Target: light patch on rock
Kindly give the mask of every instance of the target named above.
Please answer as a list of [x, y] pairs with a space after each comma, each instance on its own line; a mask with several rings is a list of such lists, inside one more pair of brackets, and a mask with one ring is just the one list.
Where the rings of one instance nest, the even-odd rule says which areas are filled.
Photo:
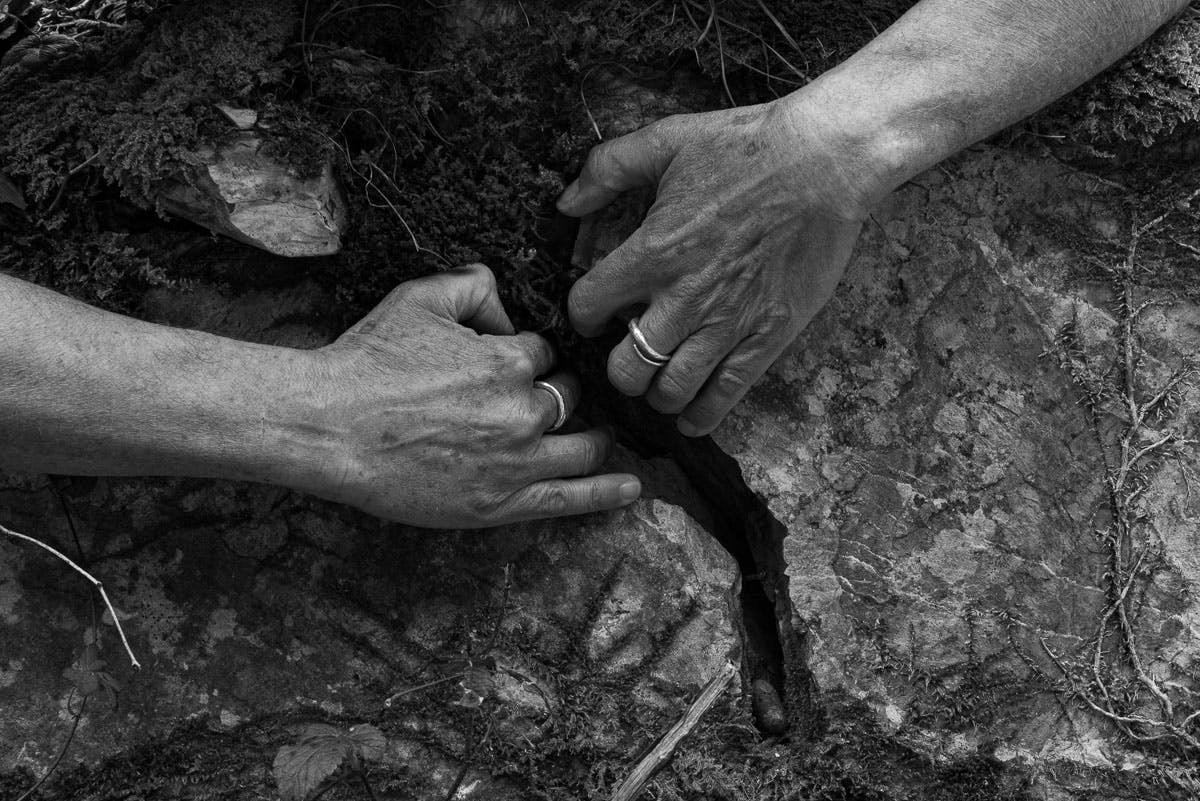
[[232, 711], [228, 709], [221, 709], [218, 719], [221, 726], [228, 729], [234, 728], [244, 722], [245, 719]]
[[0, 688], [6, 688], [11, 686], [16, 682], [18, 675], [24, 668], [24, 661], [18, 658], [14, 658], [9, 660], [7, 668], [0, 667]]
[[949, 402], [941, 407], [934, 420], [933, 427], [935, 431], [944, 434], [961, 436], [967, 432], [968, 413], [962, 406], [955, 402]]
[[217, 608], [212, 611], [205, 631], [205, 644], [207, 652], [212, 653], [220, 642], [234, 637], [238, 631], [236, 610], [229, 608]]
[[0, 562], [0, 620], [9, 625], [16, 625], [22, 619], [16, 613], [16, 607], [23, 594], [21, 585], [17, 577], [15, 560], [6, 558]]

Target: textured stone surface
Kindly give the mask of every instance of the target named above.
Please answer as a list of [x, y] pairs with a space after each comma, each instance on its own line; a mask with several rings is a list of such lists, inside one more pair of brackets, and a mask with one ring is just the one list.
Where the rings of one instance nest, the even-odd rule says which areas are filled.
[[[669, 461], [642, 461], [621, 451], [614, 467], [642, 475], [645, 498], [623, 512], [471, 532], [426, 531], [390, 525], [347, 509], [265, 486], [213, 482], [57, 479], [0, 475], [0, 524], [50, 543], [88, 566], [105, 583], [145, 669], [135, 674], [83, 578], [30, 544], [0, 536], [0, 789], [7, 772], [23, 768], [38, 774], [53, 761], [80, 701], [64, 673], [98, 634], [105, 670], [124, 686], [113, 698], [103, 691], [91, 698], [59, 776], [75, 765], [123, 764], [148, 741], [180, 738], [185, 770], [157, 761], [141, 770], [143, 794], [175, 792], [188, 775], [213, 771], [220, 787], [271, 787], [268, 771], [274, 752], [308, 722], [377, 723], [390, 742], [381, 768], [405, 798], [443, 799], [460, 771], [468, 731], [489, 730], [487, 750], [463, 776], [471, 797], [525, 798], [530, 789], [523, 778], [503, 775], [496, 765], [586, 751], [592, 759], [632, 766], [643, 747], [668, 728], [727, 659], [741, 664], [740, 574], [732, 558], [678, 504], [706, 508]], [[311, 324], [321, 304], [318, 289], [303, 284], [229, 298], [203, 286], [150, 294], [144, 311], [153, 319], [280, 345], [309, 347], [328, 340], [328, 332]], [[488, 678], [479, 710], [458, 705], [466, 696], [459, 677], [472, 664]], [[229, 752], [247, 751], [240, 772]], [[740, 681], [725, 702], [736, 705]], [[63, 505], [77, 528], [77, 546]]]
[[[187, 482], [75, 482], [65, 488], [87, 564], [107, 585], [145, 669], [132, 673], [111, 625], [94, 623], [86, 584], [65, 567], [26, 543], [0, 539], [0, 744], [0, 770], [50, 763], [78, 701], [63, 674], [98, 630], [107, 670], [124, 685], [117, 705], [100, 694], [81, 720], [69, 760], [92, 764], [196, 718], [227, 729], [264, 714], [388, 720], [396, 752], [430, 746], [451, 766], [463, 746], [456, 677], [469, 663], [484, 666], [495, 682], [487, 710], [496, 744], [517, 749], [581, 724], [596, 751], [630, 758], [652, 731], [680, 713], [688, 700], [728, 659], [740, 659], [736, 619], [737, 567], [712, 539], [674, 505], [648, 499], [621, 513], [480, 532], [442, 533], [392, 527], [268, 487]], [[6, 482], [0, 494], [0, 520], [75, 554], [59, 502], [45, 481]], [[587, 724], [572, 720], [579, 694], [605, 688], [606, 697], [592, 700]], [[403, 691], [450, 677], [426, 690]], [[431, 793], [442, 780], [430, 773]], [[421, 776], [420, 762], [405, 769]]]
[[[1116, 187], [1065, 171], [1059, 162], [981, 147], [910, 183], [874, 212], [835, 299], [713, 435], [718, 445], [738, 461], [745, 479], [787, 531], [780, 554], [759, 550], [760, 563], [790, 595], [792, 621], [805, 642], [802, 682], [835, 728], [862, 720], [941, 765], [982, 756], [1027, 772], [1033, 785], [1052, 798], [1073, 789], [1093, 798], [1116, 797], [1126, 790], [1106, 784], [1111, 769], [1139, 776], [1182, 775], [1176, 763], [1158, 761], [1083, 700], [1102, 698], [1091, 667], [1099, 623], [1110, 606], [1111, 557], [1104, 538], [1112, 521], [1111, 489], [1125, 424], [1115, 290], [1097, 265], [1120, 266], [1130, 241]], [[1107, 687], [1131, 694], [1122, 714], [1180, 725], [1197, 705], [1196, 659], [1200, 656], [1200, 538], [1195, 525], [1200, 497], [1190, 493], [1200, 395], [1189, 378], [1179, 383], [1170, 411], [1150, 418], [1131, 442], [1131, 454], [1169, 434], [1177, 440], [1141, 477], [1120, 573], [1137, 564], [1127, 604], [1139, 662], [1176, 708], [1166, 717], [1146, 685], [1138, 683], [1111, 617], [1099, 670]], [[1191, 364], [1200, 335], [1200, 311], [1174, 293], [1137, 287], [1133, 301], [1156, 300], [1134, 323], [1136, 396], [1145, 401]], [[585, 227], [575, 260], [586, 268], [632, 232], [640, 199], [602, 213]], [[1079, 375], [1089, 373], [1108, 389], [1093, 427]], [[1166, 726], [1133, 727], [1138, 736], [1162, 736]], [[1200, 734], [1193, 722], [1179, 730], [1192, 737]]]
[[241, 131], [227, 142], [210, 146], [195, 154], [198, 165], [191, 180], [166, 185], [161, 190], [159, 200], [167, 211], [198, 223], [212, 230], [279, 255], [292, 257], [329, 255], [339, 251], [345, 220], [346, 202], [328, 164], [317, 177], [298, 176], [292, 168], [263, 152], [261, 139], [250, 131]]
[[[1110, 263], [1119, 265], [1128, 237], [1105, 198], [1115, 190], [1065, 174], [1060, 164], [982, 148], [919, 178], [875, 212], [837, 297], [714, 435], [717, 443], [739, 461], [747, 481], [789, 531], [782, 549], [797, 626], [808, 632], [809, 664], [825, 703], [863, 702], [880, 723], [943, 757], [983, 752], [1051, 776], [1055, 763], [1133, 770], [1143, 760], [1108, 722], [1083, 707], [1050, 657], [1088, 660], [1106, 600], [1108, 554], [1098, 532], [1109, 525], [1105, 459], [1073, 379], [1056, 356], [1069, 329], [1091, 364], [1108, 369], [1118, 338], [1109, 286], [1076, 279], [1100, 242], [1111, 247]], [[1146, 475], [1148, 490], [1136, 511], [1146, 517], [1135, 538], [1159, 558], [1136, 577], [1132, 605], [1140, 659], [1178, 705], [1195, 706], [1194, 662], [1200, 654], [1200, 603], [1192, 595], [1200, 579], [1200, 539], [1193, 524], [1198, 500], [1185, 490], [1196, 446], [1184, 443]], [[1198, 329], [1196, 306], [1167, 301], [1144, 316], [1137, 327], [1149, 351], [1138, 371], [1139, 396], [1146, 398], [1193, 355]], [[1181, 413], [1152, 423], [1137, 442], [1145, 446], [1167, 432], [1193, 439], [1199, 396], [1186, 382], [1180, 389]], [[1110, 465], [1117, 421], [1102, 415]], [[1158, 708], [1151, 702], [1138, 710], [1155, 719]]]

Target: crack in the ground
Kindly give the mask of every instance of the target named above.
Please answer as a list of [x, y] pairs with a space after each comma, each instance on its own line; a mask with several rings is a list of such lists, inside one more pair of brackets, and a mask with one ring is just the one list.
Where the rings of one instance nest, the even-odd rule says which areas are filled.
[[747, 485], [736, 461], [718, 447], [710, 437], [688, 438], [678, 433], [671, 417], [653, 412], [642, 401], [627, 398], [609, 388], [596, 400], [592, 415], [616, 428], [619, 443], [643, 458], [666, 458], [676, 465], [695, 491], [670, 500], [684, 508], [737, 562], [742, 578], [739, 600], [746, 674], [758, 725], [768, 734], [788, 733], [806, 740], [820, 733], [821, 721], [815, 683], [807, 663], [806, 633], [795, 625], [782, 549], [786, 529]]

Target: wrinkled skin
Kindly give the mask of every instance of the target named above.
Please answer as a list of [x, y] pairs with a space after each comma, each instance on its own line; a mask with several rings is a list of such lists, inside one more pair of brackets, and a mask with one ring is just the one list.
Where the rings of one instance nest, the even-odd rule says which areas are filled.
[[640, 186], [657, 186], [656, 200], [640, 229], [573, 286], [568, 303], [572, 322], [583, 335], [596, 335], [618, 311], [635, 304], [648, 304], [639, 324], [652, 347], [673, 357], [661, 371], [639, 358], [628, 335], [611, 353], [607, 369], [611, 382], [626, 395], [643, 395], [660, 412], [679, 413], [678, 428], [690, 436], [709, 434], [830, 298], [847, 264], [871, 199], [880, 189], [855, 171], [861, 160], [834, 145], [838, 138], [821, 123], [819, 115], [791, 97], [769, 104], [700, 114], [674, 116], [592, 149], [580, 178], [559, 199], [559, 209], [569, 215], [582, 216], [604, 207], [622, 192]]
[[[516, 334], [500, 302], [492, 273], [480, 264], [402, 284], [360, 322], [319, 353], [328, 401], [318, 429], [336, 453], [318, 486], [305, 489], [392, 520], [429, 527], [482, 527], [520, 520], [615, 509], [635, 500], [641, 489], [634, 475], [594, 475], [608, 456], [612, 437], [602, 429], [570, 434], [545, 434], [559, 411], [551, 393], [533, 386], [534, 379], [551, 372], [555, 355], [547, 342], [533, 333]], [[548, 378], [562, 391], [569, 410], [579, 398], [578, 380], [562, 372]]]

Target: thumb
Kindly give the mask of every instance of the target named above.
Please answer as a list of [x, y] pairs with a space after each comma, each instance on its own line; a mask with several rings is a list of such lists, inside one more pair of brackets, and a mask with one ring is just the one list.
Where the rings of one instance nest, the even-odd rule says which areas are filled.
[[462, 324], [481, 334], [510, 335], [515, 334], [515, 329], [499, 298], [495, 277], [489, 268], [481, 264], [473, 264], [419, 280], [426, 283], [426, 291], [415, 294], [413, 298], [417, 303], [446, 318]]
[[567, 216], [582, 217], [606, 206], [622, 193], [630, 189], [658, 184], [678, 149], [678, 140], [662, 120], [625, 136], [599, 144], [590, 151], [580, 176], [567, 188], [557, 202], [558, 210]]

